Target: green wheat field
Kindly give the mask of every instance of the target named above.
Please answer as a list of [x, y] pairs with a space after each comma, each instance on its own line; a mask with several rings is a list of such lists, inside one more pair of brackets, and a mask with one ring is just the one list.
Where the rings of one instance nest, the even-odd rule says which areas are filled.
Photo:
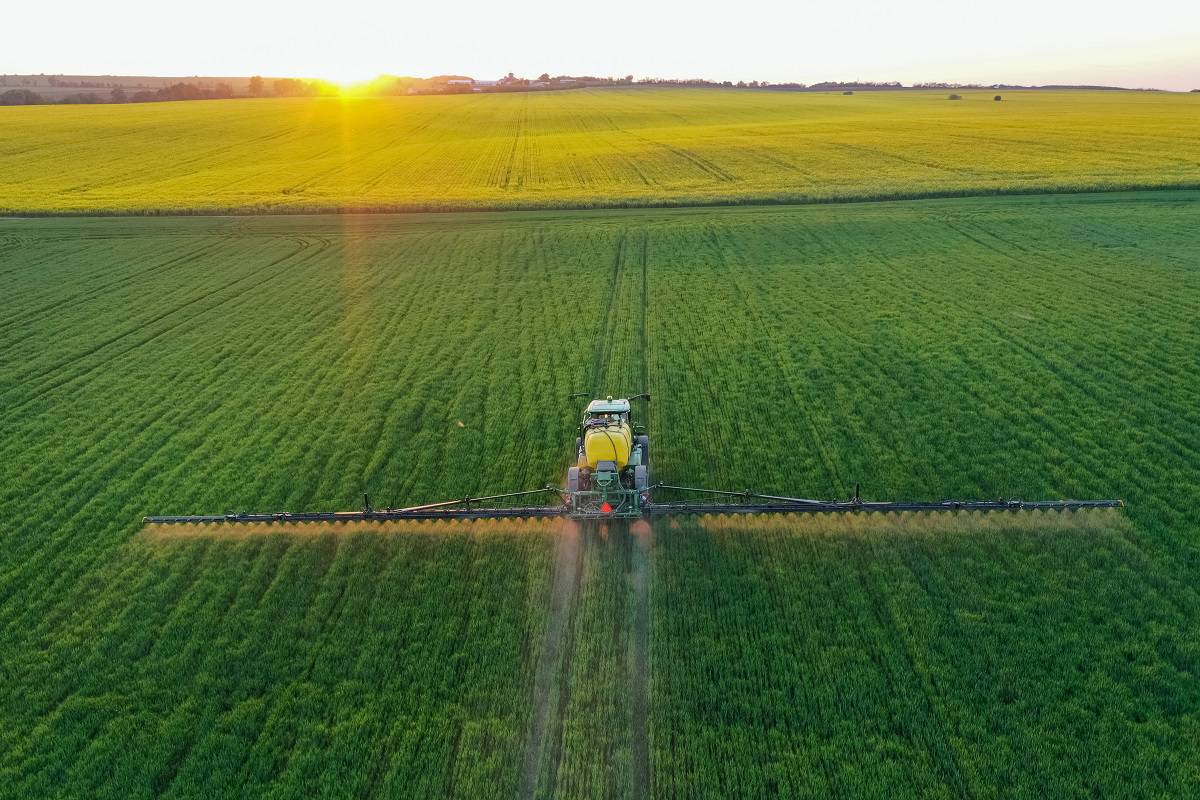
[[[651, 90], [382, 100], [254, 101], [0, 110], [0, 206], [17, 213], [81, 216], [0, 218], [0, 797], [293, 797], [636, 798], [813, 797], [1188, 797], [1200, 774], [1200, 358], [1200, 190], [1198, 98], [1136, 93], [968, 93], [954, 104], [939, 93], [804, 95]], [[1124, 510], [1084, 513], [711, 517], [589, 528], [553, 521], [188, 529], [142, 528], [143, 514], [357, 508], [363, 492], [390, 506], [559, 483], [571, 458], [579, 390], [613, 395], [647, 391], [656, 480], [822, 497], [887, 499], [1120, 497]], [[536, 210], [401, 214], [253, 214], [257, 210], [512, 207]], [[568, 208], [733, 203], [732, 208]], [[885, 202], [785, 202], [935, 196]]]

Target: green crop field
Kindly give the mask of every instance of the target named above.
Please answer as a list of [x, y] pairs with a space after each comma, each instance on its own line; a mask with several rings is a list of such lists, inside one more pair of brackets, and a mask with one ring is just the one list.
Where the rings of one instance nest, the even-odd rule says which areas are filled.
[[0, 117], [0, 213], [383, 210], [588, 207], [791, 202], [1164, 187], [1200, 188], [1200, 95], [1126, 92], [1005, 91], [996, 103], [993, 91], [962, 91], [962, 100], [950, 101], [944, 91], [864, 92], [858, 94], [634, 89], [377, 99], [284, 99], [94, 106], [8, 108]]
[[[698, 796], [1179, 797], [1193, 791], [1200, 768], [1200, 481], [1200, 359], [1200, 191], [1161, 191], [755, 208], [510, 212], [489, 214], [0, 219], [0, 509], [0, 797], [694, 797]], [[351, 508], [367, 490], [377, 504], [415, 502], [562, 481], [578, 409], [562, 398], [576, 390], [646, 391], [659, 479], [845, 498], [859, 481], [867, 498], [1124, 497], [1125, 511], [1061, 516], [704, 519], [581, 531], [551, 523], [405, 526], [401, 529], [213, 530], [206, 535], [140, 530], [144, 513]], [[149, 182], [131, 174], [120, 202], [197, 204], [183, 177]], [[932, 98], [746, 96], [745, 103], [911, 103], [953, 114]], [[278, 105], [304, 115], [334, 105], [230, 103], [239, 115]], [[1098, 103], [1173, 104], [1155, 95], [1094, 96]], [[198, 104], [130, 110], [184, 120]], [[1188, 138], [1162, 139], [1184, 171]], [[97, 109], [50, 109], [59, 125]], [[542, 97], [485, 99], [535, 109]], [[245, 161], [247, 192], [266, 162]], [[46, 148], [71, 138], [48, 128]], [[442, 98], [449, 109], [482, 99]]]

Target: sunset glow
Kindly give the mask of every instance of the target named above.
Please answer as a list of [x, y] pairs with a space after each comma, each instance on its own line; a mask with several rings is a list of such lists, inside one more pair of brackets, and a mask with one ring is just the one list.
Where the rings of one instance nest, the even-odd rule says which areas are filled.
[[332, 16], [300, 3], [273, 1], [254, 3], [212, 0], [180, 30], [164, 30], [158, 6], [150, 0], [117, 0], [107, 4], [67, 2], [70, 26], [45, 25], [44, 12], [34, 4], [16, 4], [6, 11], [6, 28], [23, 31], [0, 48], [0, 73], [167, 75], [260, 75], [326, 78], [346, 87], [381, 74], [416, 75], [458, 74], [493, 79], [512, 71], [519, 75], [558, 74], [816, 82], [826, 80], [876, 80], [1038, 84], [1081, 83], [1188, 90], [1200, 86], [1200, 3], [1148, 0], [1137, 5], [1013, 0], [1000, 13], [992, 6], [928, 0], [899, 4], [869, 0], [854, 6], [790, 4], [751, 0], [717, 12], [690, 2], [616, 2], [585, 7], [535, 2], [516, 7], [472, 0], [453, 5], [419, 4], [385, 7], [360, 0], [345, 0]]

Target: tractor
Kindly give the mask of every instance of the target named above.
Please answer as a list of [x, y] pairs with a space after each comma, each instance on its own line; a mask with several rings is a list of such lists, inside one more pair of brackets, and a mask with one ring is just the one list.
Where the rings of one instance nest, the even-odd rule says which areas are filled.
[[627, 398], [615, 399], [611, 396], [593, 400], [586, 407], [575, 443], [575, 463], [568, 469], [566, 491], [572, 517], [634, 518], [643, 516], [643, 507], [649, 502], [650, 480], [650, 443], [644, 427], [633, 423], [631, 416], [631, 401], [650, 398], [648, 393]]

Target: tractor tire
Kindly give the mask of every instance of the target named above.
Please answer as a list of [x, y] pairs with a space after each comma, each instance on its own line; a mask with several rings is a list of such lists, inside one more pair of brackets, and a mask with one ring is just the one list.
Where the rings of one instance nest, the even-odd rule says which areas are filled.
[[645, 490], [649, 485], [649, 471], [647, 466], [641, 465], [635, 467], [634, 472], [634, 488], [639, 491]]
[[567, 493], [575, 493], [580, 491], [580, 467], [572, 467], [568, 469], [567, 484]]
[[640, 445], [642, 452], [641, 464], [647, 467], [650, 465], [650, 447], [649, 438], [646, 434], [641, 436], [637, 437], [637, 444]]

